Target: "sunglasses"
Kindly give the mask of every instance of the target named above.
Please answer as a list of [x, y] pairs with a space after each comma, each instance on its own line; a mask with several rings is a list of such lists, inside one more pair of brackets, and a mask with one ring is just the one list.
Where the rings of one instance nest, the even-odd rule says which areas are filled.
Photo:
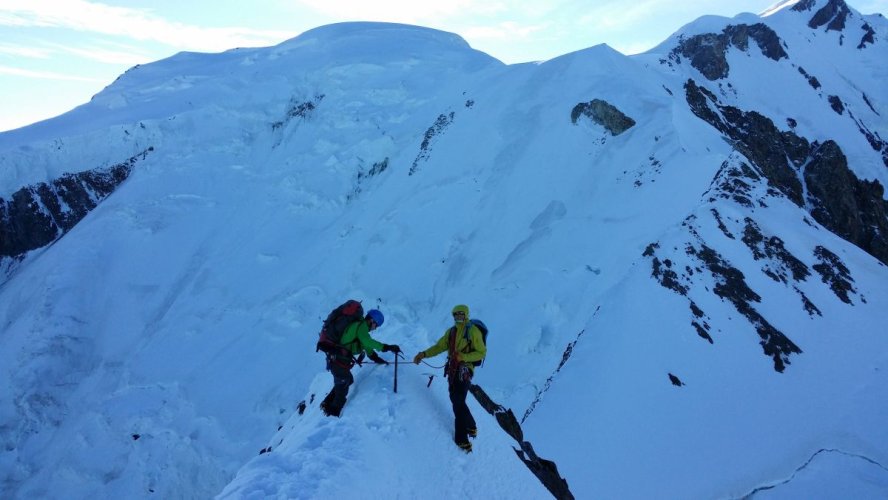
[[457, 317], [465, 317], [465, 313], [463, 312], [457, 312], [452, 314], [454, 315], [452, 316]]

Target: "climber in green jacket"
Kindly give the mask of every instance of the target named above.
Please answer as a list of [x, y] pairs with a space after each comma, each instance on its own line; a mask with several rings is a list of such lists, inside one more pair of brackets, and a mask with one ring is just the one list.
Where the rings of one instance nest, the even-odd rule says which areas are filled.
[[326, 415], [339, 417], [347, 398], [349, 387], [355, 380], [350, 370], [356, 362], [360, 363], [366, 352], [367, 358], [378, 364], [389, 364], [377, 354], [376, 349], [385, 352], [393, 352], [396, 356], [402, 351], [398, 345], [384, 344], [370, 337], [370, 332], [383, 325], [384, 317], [380, 311], [372, 308], [363, 320], [357, 321], [346, 327], [339, 342], [341, 349], [327, 354], [327, 368], [333, 376], [334, 386], [319, 406]]
[[468, 438], [477, 436], [476, 423], [466, 403], [467, 394], [470, 387], [476, 362], [483, 360], [487, 350], [482, 333], [477, 327], [469, 322], [469, 308], [465, 305], [457, 305], [453, 309], [454, 326], [448, 328], [440, 339], [432, 346], [416, 355], [413, 361], [418, 365], [424, 358], [435, 356], [445, 351], [449, 352], [444, 374], [449, 380], [448, 388], [455, 418], [455, 427], [454, 440], [458, 447], [467, 452], [472, 452], [472, 446]]

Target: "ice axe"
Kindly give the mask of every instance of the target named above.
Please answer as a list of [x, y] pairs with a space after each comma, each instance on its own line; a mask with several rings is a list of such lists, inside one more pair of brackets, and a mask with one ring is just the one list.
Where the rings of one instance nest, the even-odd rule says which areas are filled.
[[398, 393], [398, 358], [402, 355], [398, 352], [395, 353], [394, 366], [395, 366], [394, 373], [394, 393]]

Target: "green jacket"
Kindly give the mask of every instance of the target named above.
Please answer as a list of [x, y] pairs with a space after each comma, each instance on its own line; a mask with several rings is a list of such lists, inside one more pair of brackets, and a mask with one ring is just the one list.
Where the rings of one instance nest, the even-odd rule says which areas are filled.
[[[467, 363], [470, 369], [474, 370], [473, 362], [480, 361], [486, 356], [486, 346], [484, 342], [482, 333], [476, 326], [472, 325], [469, 332], [470, 342], [467, 341], [464, 334], [465, 324], [456, 324], [456, 356], [458, 361], [462, 363]], [[434, 345], [423, 351], [425, 357], [432, 357], [449, 350], [450, 342], [450, 332], [451, 328], [446, 329], [443, 335]], [[449, 352], [448, 356], [453, 356]]]
[[341, 338], [340, 343], [350, 351], [352, 355], [357, 355], [362, 351], [366, 352], [369, 356], [376, 350], [382, 350], [383, 344], [372, 338], [369, 332], [369, 326], [366, 320], [361, 320], [349, 325], [344, 332]]

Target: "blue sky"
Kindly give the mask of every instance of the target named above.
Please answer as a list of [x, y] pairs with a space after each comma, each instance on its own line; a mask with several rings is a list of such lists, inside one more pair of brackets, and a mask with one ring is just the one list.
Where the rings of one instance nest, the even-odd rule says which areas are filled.
[[[777, 0], [596, 0], [549, 0], [540, 3], [523, 0], [451, 0], [445, 1], [403, 0], [253, 0], [247, 3], [219, 0], [0, 0], [0, 131], [12, 129], [61, 114], [85, 102], [132, 65], [158, 60], [182, 51], [217, 52], [231, 48], [274, 45], [317, 26], [344, 21], [388, 21], [422, 25], [459, 34], [475, 47], [507, 63], [543, 60], [604, 42], [627, 55], [649, 49], [689, 22], [705, 14], [732, 16], [742, 12], [762, 12]], [[857, 0], [849, 3], [863, 13], [888, 12], [888, 0]]]

